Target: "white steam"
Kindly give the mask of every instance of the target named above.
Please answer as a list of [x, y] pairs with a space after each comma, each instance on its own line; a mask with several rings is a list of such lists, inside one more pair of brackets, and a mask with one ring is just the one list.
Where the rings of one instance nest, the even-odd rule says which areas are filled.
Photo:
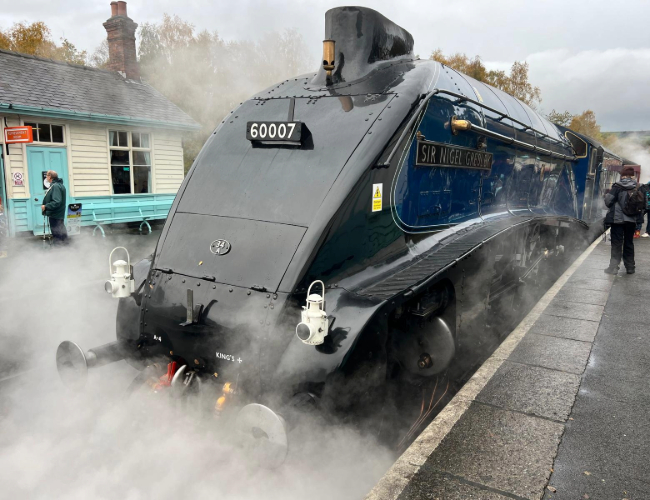
[[647, 142], [650, 137], [639, 134], [631, 134], [618, 138], [615, 144], [615, 149], [617, 153], [622, 155], [627, 159], [641, 165], [641, 170], [640, 181], [647, 184], [650, 180], [650, 149]]
[[150, 253], [155, 244], [155, 237], [123, 235], [116, 238], [74, 238], [70, 248], [45, 250], [34, 238], [21, 240], [16, 248], [10, 248], [10, 258], [0, 260], [0, 347], [0, 481], [3, 498], [54, 499], [168, 499], [189, 498], [256, 499], [361, 499], [394, 461], [394, 456], [371, 438], [349, 428], [312, 422], [295, 430], [287, 463], [273, 471], [256, 468], [241, 451], [222, 442], [217, 419], [201, 420], [167, 403], [166, 394], [123, 400], [124, 390], [137, 372], [123, 361], [91, 371], [84, 392], [74, 394], [61, 386], [54, 362], [56, 347], [61, 340], [74, 340], [86, 349], [115, 340], [116, 301], [103, 291], [102, 283], [107, 277], [107, 255], [118, 243], [128, 247], [136, 261]]

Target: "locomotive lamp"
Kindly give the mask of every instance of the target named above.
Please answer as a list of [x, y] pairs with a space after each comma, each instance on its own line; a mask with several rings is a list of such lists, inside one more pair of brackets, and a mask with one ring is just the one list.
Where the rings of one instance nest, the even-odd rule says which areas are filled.
[[[130, 257], [128, 251], [123, 247], [117, 247], [109, 254], [109, 273], [112, 279], [105, 281], [105, 289], [107, 293], [111, 293], [114, 298], [125, 298], [130, 296], [135, 290], [135, 282], [133, 278], [130, 262]], [[112, 261], [112, 256], [117, 249], [122, 249], [126, 253], [127, 261], [121, 260]]]
[[323, 41], [323, 68], [326, 72], [328, 81], [331, 78], [332, 72], [335, 68], [335, 41], [329, 39]]
[[[296, 328], [296, 335], [302, 342], [308, 345], [319, 345], [323, 343], [325, 337], [328, 333], [329, 322], [325, 310], [325, 301], [324, 297], [325, 293], [325, 287], [323, 282], [318, 280], [313, 282], [310, 286], [307, 292], [307, 305], [303, 307], [303, 311], [301, 311], [301, 321]], [[316, 293], [311, 294], [311, 289], [316, 283], [321, 285], [323, 296]]]

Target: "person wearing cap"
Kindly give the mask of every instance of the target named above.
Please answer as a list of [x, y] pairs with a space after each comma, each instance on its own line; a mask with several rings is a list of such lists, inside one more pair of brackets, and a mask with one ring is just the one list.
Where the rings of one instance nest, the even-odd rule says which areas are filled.
[[611, 189], [605, 196], [605, 204], [609, 209], [605, 219], [605, 225], [611, 227], [611, 254], [609, 267], [603, 271], [608, 274], [617, 274], [622, 259], [628, 274], [635, 274], [634, 249], [634, 234], [636, 229], [637, 217], [628, 215], [622, 211], [630, 192], [638, 186], [634, 179], [635, 173], [633, 167], [627, 166], [621, 170], [621, 179], [613, 185]]

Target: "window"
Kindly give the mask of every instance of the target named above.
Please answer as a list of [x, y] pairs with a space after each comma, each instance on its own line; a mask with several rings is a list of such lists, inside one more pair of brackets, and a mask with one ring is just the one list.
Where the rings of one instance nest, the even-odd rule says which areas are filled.
[[57, 143], [64, 144], [64, 139], [63, 126], [43, 123], [29, 123], [25, 122], [24, 126], [31, 126], [33, 129], [33, 136], [34, 142], [47, 143]]
[[151, 193], [151, 164], [150, 135], [146, 133], [121, 131], [109, 131], [109, 139], [111, 170], [113, 190], [113, 194]]

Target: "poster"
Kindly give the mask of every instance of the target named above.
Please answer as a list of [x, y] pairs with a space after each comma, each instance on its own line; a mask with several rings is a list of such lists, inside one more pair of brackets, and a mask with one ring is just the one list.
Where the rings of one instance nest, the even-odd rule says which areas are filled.
[[82, 204], [69, 204], [67, 211], [67, 229], [68, 235], [80, 235]]

